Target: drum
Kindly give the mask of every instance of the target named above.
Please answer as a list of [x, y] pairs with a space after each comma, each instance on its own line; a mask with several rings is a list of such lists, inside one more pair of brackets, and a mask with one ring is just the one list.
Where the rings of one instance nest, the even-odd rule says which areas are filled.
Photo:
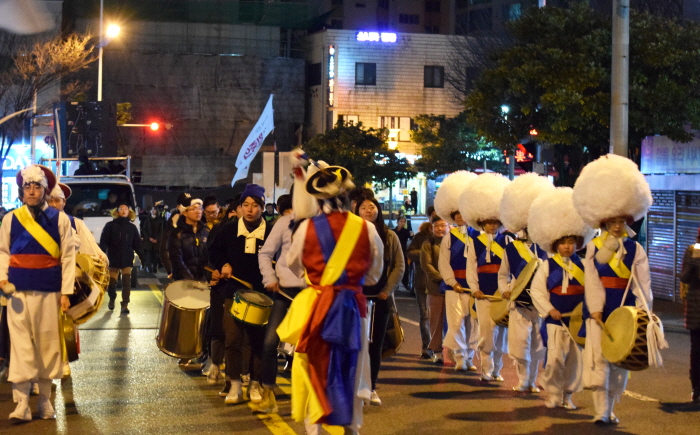
[[585, 337], [579, 337], [578, 335], [581, 328], [583, 324], [583, 302], [580, 302], [574, 309], [570, 314], [569, 323], [569, 330], [571, 335], [575, 342], [581, 346], [585, 346]]
[[60, 330], [61, 331], [60, 338], [63, 352], [65, 356], [64, 361], [72, 362], [79, 359], [78, 352], [78, 348], [76, 336], [76, 327], [71, 317], [62, 312], [59, 316]]
[[76, 277], [74, 287], [74, 293], [68, 296], [71, 304], [69, 309], [66, 313], [77, 324], [83, 324], [93, 316], [99, 309], [104, 298], [104, 289], [100, 287], [97, 283], [84, 273], [80, 268], [76, 268]]
[[76, 262], [79, 268], [105, 291], [106, 291], [109, 284], [109, 276], [108, 269], [105, 262], [100, 258], [101, 257], [79, 253], [76, 256]]
[[[649, 317], [646, 311], [628, 306], [624, 306], [614, 310], [605, 323], [612, 339], [605, 333], [602, 334], [602, 353], [606, 360], [617, 366], [630, 371], [640, 371], [649, 367], [647, 341], [647, 328], [649, 324]], [[658, 319], [654, 315], [654, 320], [658, 323]]]
[[515, 281], [512, 288], [511, 293], [510, 300], [515, 301], [522, 291], [529, 287], [530, 284], [539, 264], [537, 259], [533, 259], [523, 268], [518, 277]]
[[210, 302], [210, 290], [206, 283], [190, 280], [180, 280], [169, 284], [164, 291], [163, 305], [161, 309], [158, 335], [156, 337], [157, 344], [160, 350], [170, 356], [178, 358], [194, 358], [200, 356], [203, 349], [205, 326], [205, 319]]
[[509, 310], [508, 308], [509, 300], [505, 299], [499, 300], [491, 301], [490, 308], [490, 313], [491, 317], [496, 324], [497, 325], [505, 327], [508, 327], [509, 315]]
[[273, 303], [270, 298], [263, 294], [253, 290], [247, 290], [241, 289], [236, 292], [232, 305], [229, 312], [235, 318], [245, 323], [260, 326], [265, 325], [268, 321]]

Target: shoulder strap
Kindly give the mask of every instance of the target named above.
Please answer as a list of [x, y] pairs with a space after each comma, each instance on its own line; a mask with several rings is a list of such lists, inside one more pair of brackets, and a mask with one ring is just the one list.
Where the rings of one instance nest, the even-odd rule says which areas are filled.
[[25, 229], [46, 251], [50, 255], [55, 258], [60, 258], [60, 248], [58, 244], [39, 224], [32, 216], [26, 205], [24, 205], [15, 211], [15, 215], [20, 223]]
[[457, 238], [463, 243], [466, 244], [466, 236], [460, 232], [458, 228], [451, 228], [450, 233], [451, 234]]
[[[503, 247], [494, 240], [491, 243], [490, 248], [492, 253], [493, 253], [501, 259], [503, 259], [504, 251]], [[488, 243], [488, 236], [486, 233], [482, 233], [477, 237], [485, 247]]]
[[553, 258], [554, 261], [565, 270], [571, 273], [571, 274], [581, 285], [585, 285], [585, 276], [584, 272], [572, 259], [570, 262], [570, 267], [568, 267], [563, 261], [560, 254], [556, 254]]
[[347, 219], [339, 238], [330, 256], [327, 261], [320, 283], [322, 285], [331, 285], [340, 279], [345, 270], [350, 257], [358, 241], [365, 223], [363, 219], [351, 213], [347, 213]]

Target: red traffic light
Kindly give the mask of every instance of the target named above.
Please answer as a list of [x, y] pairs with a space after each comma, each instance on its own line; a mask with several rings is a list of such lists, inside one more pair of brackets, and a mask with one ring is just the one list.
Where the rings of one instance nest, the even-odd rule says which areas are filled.
[[150, 124], [150, 129], [153, 131], [157, 131], [160, 127], [160, 125], [156, 122], [154, 122]]

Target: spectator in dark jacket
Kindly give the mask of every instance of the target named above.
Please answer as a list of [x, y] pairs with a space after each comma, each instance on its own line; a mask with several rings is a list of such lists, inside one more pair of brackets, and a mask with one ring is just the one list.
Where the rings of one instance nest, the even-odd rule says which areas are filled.
[[692, 389], [691, 399], [693, 403], [700, 404], [700, 230], [696, 240], [697, 244], [689, 246], [686, 250], [683, 261], [681, 276], [681, 296], [685, 305], [685, 323], [686, 327], [690, 332], [690, 377]]
[[160, 241], [160, 247], [159, 247], [161, 263], [162, 263], [169, 277], [172, 277], [172, 266], [169, 253], [168, 244], [171, 232], [180, 226], [184, 219], [181, 219], [181, 214], [186, 207], [185, 203], [189, 204], [191, 197], [190, 193], [182, 192], [177, 198], [177, 208], [166, 222]]
[[171, 232], [168, 249], [172, 268], [172, 275], [174, 280], [188, 279], [193, 280], [205, 280], [205, 268], [208, 262], [206, 245], [209, 228], [202, 222], [203, 206], [202, 199], [190, 198], [182, 214], [184, 220], [178, 228]]
[[422, 345], [421, 358], [430, 359], [432, 355], [428, 348], [430, 341], [430, 335], [429, 312], [427, 302], [427, 278], [425, 273], [421, 267], [420, 260], [421, 249], [423, 242], [432, 238], [432, 226], [430, 222], [425, 222], [420, 225], [419, 231], [415, 236], [408, 247], [407, 256], [415, 264], [414, 277], [414, 289], [419, 308], [420, 330]]
[[132, 222], [136, 216], [134, 211], [127, 204], [123, 203], [111, 212], [114, 220], [105, 225], [100, 240], [100, 247], [108, 255], [110, 281], [108, 289], [109, 301], [108, 306], [110, 310], [114, 310], [116, 295], [116, 285], [118, 274], [122, 272], [122, 291], [121, 314], [129, 314], [128, 305], [130, 300], [131, 282], [131, 276], [134, 252], [138, 253], [140, 260], [145, 258], [138, 229]]
[[157, 269], [161, 234], [162, 236], [164, 225], [164, 219], [158, 212], [157, 208], [153, 207], [148, 215], [143, 219], [142, 226], [142, 234], [143, 247], [146, 257], [144, 266], [146, 271], [150, 273], [156, 273]]

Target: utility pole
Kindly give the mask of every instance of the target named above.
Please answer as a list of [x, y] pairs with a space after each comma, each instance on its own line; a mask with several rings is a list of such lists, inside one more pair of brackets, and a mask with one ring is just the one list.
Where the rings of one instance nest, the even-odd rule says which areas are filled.
[[628, 119], [629, 101], [628, 97], [629, 89], [629, 0], [613, 0], [613, 12], [612, 16], [613, 22], [612, 49], [611, 106], [610, 139], [610, 153], [628, 158]]

